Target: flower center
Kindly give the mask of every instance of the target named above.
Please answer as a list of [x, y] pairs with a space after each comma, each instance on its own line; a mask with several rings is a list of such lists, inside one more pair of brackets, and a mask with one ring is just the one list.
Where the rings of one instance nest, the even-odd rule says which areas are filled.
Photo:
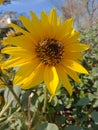
[[53, 39], [46, 39], [43, 41], [38, 43], [38, 45], [37, 45], [35, 50], [36, 50], [37, 55], [41, 62], [43, 62], [45, 64], [51, 65], [55, 65], [59, 63], [60, 63], [61, 59], [62, 61], [64, 50], [64, 46], [60, 41]]

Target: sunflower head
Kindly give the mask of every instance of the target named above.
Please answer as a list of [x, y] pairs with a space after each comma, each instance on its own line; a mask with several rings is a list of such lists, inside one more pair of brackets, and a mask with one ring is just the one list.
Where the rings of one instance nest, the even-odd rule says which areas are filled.
[[31, 10], [31, 19], [28, 19], [28, 18], [24, 16], [20, 16], [20, 19], [25, 29], [22, 28], [12, 23], [9, 25], [12, 27], [16, 30], [22, 34], [22, 35], [14, 37], [7, 37], [6, 44], [10, 45], [2, 50], [2, 53], [10, 54], [10, 58], [2, 65], [6, 68], [14, 67], [19, 66], [19, 68], [16, 73], [13, 83], [14, 83], [14, 86], [20, 85], [22, 89], [27, 89], [32, 88], [37, 85], [43, 82], [45, 83], [48, 90], [52, 96], [52, 98], [55, 94], [58, 86], [61, 81], [63, 85], [70, 95], [72, 95], [72, 88], [70, 83], [68, 79], [68, 75], [69, 76], [77, 82], [81, 82], [77, 74], [78, 73], [83, 73], [88, 74], [87, 70], [80, 64], [80, 60], [83, 58], [82, 51], [88, 50], [89, 46], [81, 43], [78, 40], [80, 33], [75, 31], [73, 24], [74, 20], [71, 18], [63, 22], [62, 23], [60, 17], [57, 17], [56, 9], [52, 9], [49, 15], [45, 13], [47, 12], [42, 11], [39, 19]]
[[37, 57], [41, 60], [40, 61], [46, 65], [54, 66], [59, 63], [60, 63], [61, 59], [62, 61], [64, 50], [64, 46], [60, 41], [53, 39], [46, 39], [44, 40], [37, 45], [35, 50], [36, 52]]

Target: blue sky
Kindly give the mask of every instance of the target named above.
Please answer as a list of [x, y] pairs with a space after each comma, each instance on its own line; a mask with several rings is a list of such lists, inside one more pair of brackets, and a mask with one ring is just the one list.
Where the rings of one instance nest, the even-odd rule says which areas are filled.
[[[9, 11], [13, 11], [19, 13], [17, 14], [22, 14], [29, 15], [29, 11], [31, 10], [35, 12], [35, 14], [36, 12], [38, 16], [39, 15], [41, 11], [42, 10], [46, 10], [44, 11], [49, 12], [51, 9], [56, 7], [55, 4], [59, 5], [63, 3], [63, 0], [57, 1], [59, 0], [18, 0], [14, 1], [16, 0], [11, 0], [11, 4], [4, 5], [0, 5], [0, 12], [3, 11], [1, 12]], [[58, 13], [60, 13], [59, 10]]]

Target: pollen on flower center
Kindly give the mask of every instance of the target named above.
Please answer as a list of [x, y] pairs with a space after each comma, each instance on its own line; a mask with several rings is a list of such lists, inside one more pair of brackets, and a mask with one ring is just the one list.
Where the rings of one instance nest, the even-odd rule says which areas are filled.
[[61, 59], [62, 61], [64, 50], [64, 46], [60, 41], [53, 39], [46, 39], [43, 41], [38, 43], [35, 50], [37, 54], [37, 55], [40, 60], [41, 61], [45, 64], [51, 65], [55, 65], [59, 63], [60, 63]]

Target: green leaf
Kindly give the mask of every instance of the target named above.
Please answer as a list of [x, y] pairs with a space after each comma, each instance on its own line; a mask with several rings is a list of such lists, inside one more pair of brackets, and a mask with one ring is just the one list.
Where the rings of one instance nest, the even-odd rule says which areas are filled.
[[56, 125], [52, 123], [48, 123], [47, 129], [45, 130], [59, 130], [57, 126]]
[[93, 67], [92, 71], [92, 75], [96, 77], [98, 76], [98, 66], [94, 67]]
[[82, 127], [78, 126], [68, 126], [68, 127], [64, 129], [66, 130], [84, 130]]
[[79, 99], [78, 103], [77, 101], [77, 106], [83, 106], [88, 104], [89, 103], [89, 99], [86, 97]]
[[98, 130], [98, 124], [94, 124], [93, 122], [92, 127], [93, 130]]
[[37, 129], [38, 130], [59, 130], [57, 126], [55, 124], [46, 122], [41, 124], [40, 124]]
[[66, 120], [67, 119], [63, 116], [59, 116], [59, 114], [56, 118], [56, 119], [59, 125], [60, 124], [64, 124]]
[[95, 99], [95, 95], [91, 93], [88, 93], [89, 100], [92, 101]]
[[98, 123], [98, 112], [92, 112], [91, 115], [92, 119], [97, 123]]
[[51, 102], [52, 106], [54, 106], [54, 107], [58, 104], [58, 100], [56, 96], [55, 96]]
[[98, 81], [95, 81], [94, 85], [93, 86], [93, 87], [98, 89]]
[[98, 101], [97, 99], [93, 105], [93, 109], [94, 108], [98, 107]]
[[21, 98], [22, 106], [24, 109], [25, 110], [27, 110], [28, 106], [28, 98], [31, 93], [29, 90], [25, 91], [24, 95], [23, 93], [22, 95], [22, 100]]
[[37, 129], [38, 130], [47, 130], [48, 123], [43, 123], [39, 125]]

